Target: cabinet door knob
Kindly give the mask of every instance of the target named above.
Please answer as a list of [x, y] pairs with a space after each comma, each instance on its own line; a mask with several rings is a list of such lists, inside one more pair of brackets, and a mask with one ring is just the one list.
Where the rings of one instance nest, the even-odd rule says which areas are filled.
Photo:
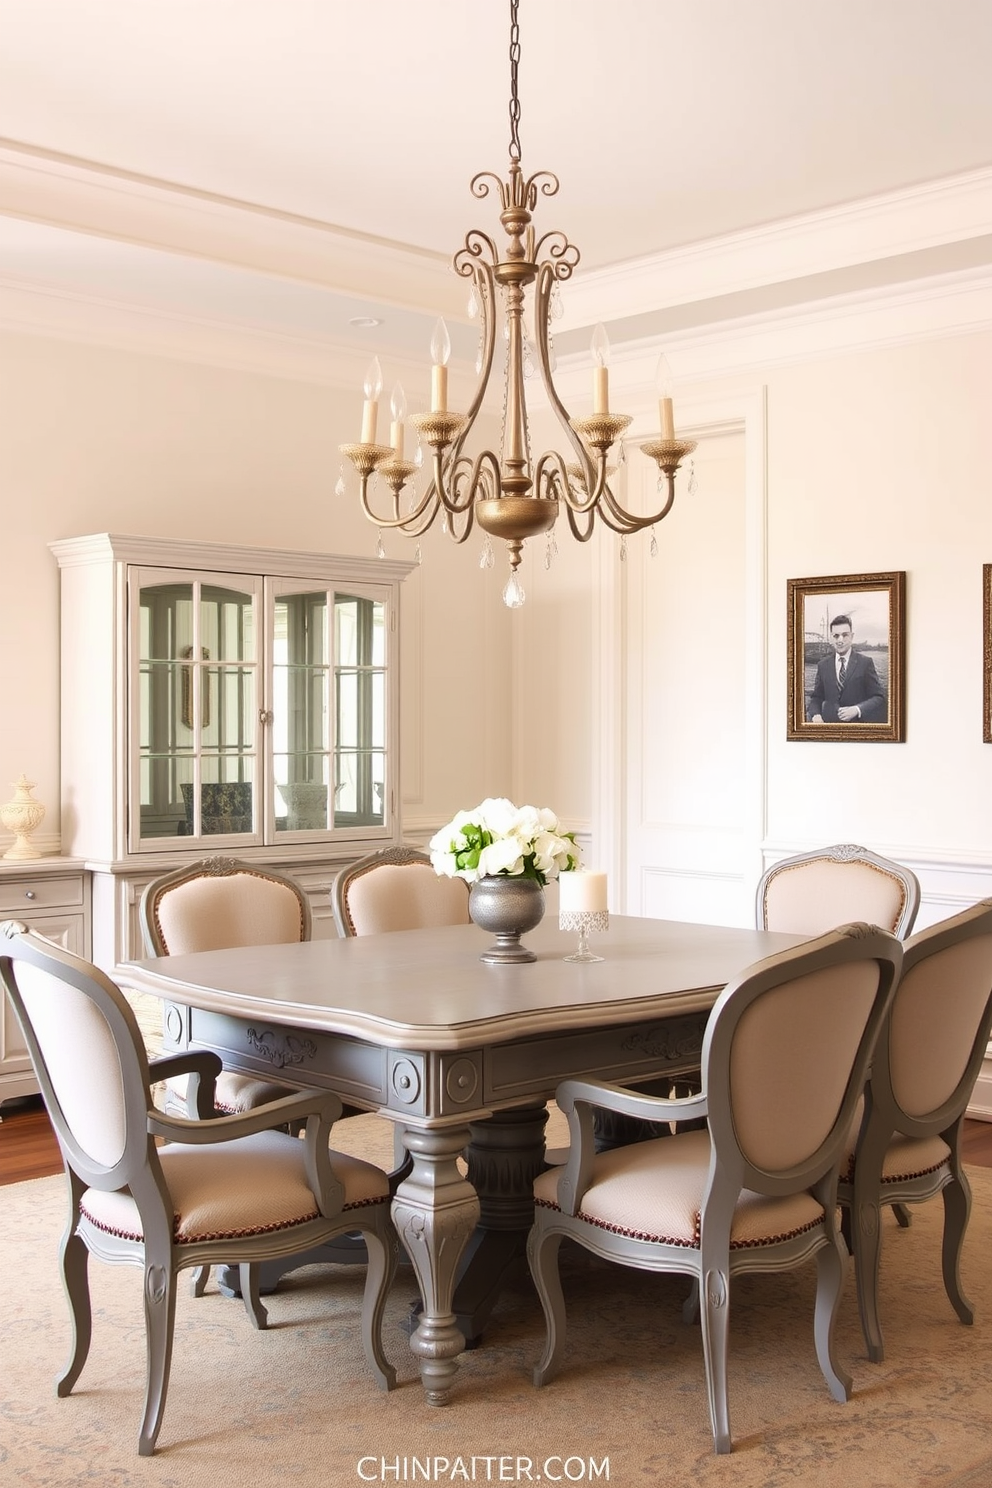
[[271, 725], [274, 720], [274, 712], [271, 710], [263, 710], [265, 709], [259, 711], [259, 722], [263, 725]]
[[25, 898], [29, 900], [33, 900], [37, 897], [35, 891], [29, 889], [25, 891]]

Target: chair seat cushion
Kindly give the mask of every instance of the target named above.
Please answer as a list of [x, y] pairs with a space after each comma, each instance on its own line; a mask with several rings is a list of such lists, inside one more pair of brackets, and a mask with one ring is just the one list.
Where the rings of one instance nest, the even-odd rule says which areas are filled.
[[[193, 1146], [171, 1142], [157, 1150], [174, 1205], [174, 1240], [181, 1245], [212, 1239], [243, 1237], [291, 1228], [321, 1218], [315, 1199], [306, 1179], [304, 1141], [280, 1132], [263, 1132], [234, 1141]], [[87, 1188], [81, 1200], [82, 1213], [97, 1227], [122, 1238], [140, 1241], [144, 1235], [136, 1203], [127, 1191], [109, 1192]], [[378, 1167], [353, 1157], [331, 1152], [331, 1168], [345, 1190], [345, 1210], [388, 1199], [388, 1178]]]
[[[242, 1114], [263, 1104], [280, 1099], [295, 1092], [287, 1087], [263, 1079], [222, 1070], [216, 1079], [214, 1107], [225, 1114]], [[171, 1077], [167, 1082], [167, 1109], [179, 1110], [185, 1115], [189, 1078], [188, 1074]]]
[[[893, 1137], [885, 1154], [882, 1175], [882, 1184], [890, 1184], [925, 1176], [938, 1170], [951, 1158], [951, 1150], [939, 1135], [923, 1138], [911, 1138], [900, 1134]], [[854, 1175], [854, 1150], [852, 1146], [841, 1169], [841, 1181], [852, 1182]]]
[[[700, 1242], [700, 1216], [710, 1160], [709, 1131], [691, 1131], [610, 1150], [595, 1158], [592, 1183], [582, 1198], [580, 1218], [617, 1234], [664, 1244], [698, 1249]], [[823, 1207], [807, 1192], [781, 1197], [769, 1197], [744, 1189], [738, 1201], [732, 1225], [731, 1249], [774, 1244], [817, 1226], [823, 1219]], [[556, 1192], [561, 1169], [552, 1169], [540, 1175], [533, 1186], [537, 1204], [557, 1209]]]

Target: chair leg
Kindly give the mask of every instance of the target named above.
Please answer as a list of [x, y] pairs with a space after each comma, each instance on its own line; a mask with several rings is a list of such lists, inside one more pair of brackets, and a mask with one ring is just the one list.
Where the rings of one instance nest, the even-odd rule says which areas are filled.
[[566, 1334], [566, 1313], [558, 1266], [558, 1254], [563, 1237], [561, 1233], [545, 1229], [537, 1219], [528, 1237], [527, 1254], [531, 1275], [545, 1316], [546, 1336], [544, 1351], [533, 1372], [534, 1386], [542, 1386], [559, 1372]]
[[959, 1318], [964, 1324], [971, 1325], [974, 1320], [974, 1308], [962, 1291], [960, 1281], [960, 1258], [971, 1209], [971, 1190], [964, 1173], [960, 1171], [942, 1191], [944, 1210], [944, 1225], [942, 1247], [942, 1270], [946, 1293]]
[[258, 1263], [243, 1263], [238, 1267], [240, 1288], [245, 1308], [254, 1327], [259, 1330], [267, 1329], [268, 1316], [267, 1311], [261, 1302], [260, 1289], [260, 1268]]
[[176, 1291], [176, 1277], [169, 1266], [146, 1261], [144, 1280], [144, 1303], [146, 1327], [147, 1364], [146, 1397], [138, 1444], [139, 1456], [152, 1456], [160, 1429], [168, 1388], [173, 1341]]
[[878, 1284], [881, 1242], [880, 1221], [880, 1206], [876, 1199], [859, 1197], [856, 1193], [852, 1209], [852, 1229], [856, 1274], [856, 1285], [862, 1330], [869, 1359], [877, 1363], [884, 1359], [884, 1344], [878, 1313]]
[[682, 1311], [683, 1324], [690, 1325], [699, 1322], [700, 1312], [700, 1290], [698, 1277], [694, 1277], [691, 1284], [690, 1290], [683, 1304]]
[[718, 1271], [709, 1271], [700, 1285], [700, 1312], [704, 1365], [715, 1453], [723, 1455], [732, 1452], [727, 1383], [727, 1354], [729, 1327], [729, 1276]]
[[76, 1216], [72, 1215], [60, 1248], [60, 1266], [72, 1324], [72, 1338], [70, 1356], [65, 1368], [55, 1384], [58, 1397], [68, 1397], [82, 1370], [88, 1354], [92, 1332], [92, 1316], [88, 1280], [88, 1266], [89, 1252], [84, 1242], [75, 1231]]
[[898, 1224], [902, 1228], [909, 1228], [911, 1224], [911, 1213], [909, 1209], [906, 1205], [899, 1203], [892, 1204], [894, 1214]]
[[386, 1213], [382, 1227], [367, 1227], [362, 1230], [367, 1252], [366, 1283], [363, 1297], [362, 1320], [362, 1340], [368, 1362], [380, 1388], [387, 1391], [395, 1388], [396, 1372], [385, 1356], [382, 1345], [382, 1321], [388, 1295], [398, 1264], [398, 1240]]
[[200, 1266], [193, 1269], [192, 1274], [192, 1278], [191, 1295], [198, 1298], [204, 1296], [209, 1278], [211, 1268], [208, 1266]]
[[842, 1237], [838, 1231], [829, 1244], [817, 1252], [817, 1285], [814, 1320], [814, 1337], [818, 1361], [833, 1398], [843, 1403], [850, 1399], [853, 1382], [850, 1375], [839, 1367], [833, 1349], [834, 1330], [847, 1264], [847, 1249]]

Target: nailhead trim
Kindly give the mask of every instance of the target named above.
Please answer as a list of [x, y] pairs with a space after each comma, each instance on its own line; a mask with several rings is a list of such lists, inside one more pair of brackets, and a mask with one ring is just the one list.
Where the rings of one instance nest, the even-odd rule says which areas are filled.
[[[313, 1212], [294, 1220], [235, 1230], [207, 1232], [181, 1237], [178, 1232], [182, 1217], [176, 1215], [174, 1221], [173, 1242], [179, 1246], [216, 1240], [231, 1240], [292, 1229], [321, 1218], [319, 1210]], [[143, 1243], [145, 1237], [141, 1234], [106, 1225], [87, 1210], [85, 1205], [80, 1205], [81, 1212], [88, 1221], [104, 1233], [135, 1243]], [[388, 1201], [388, 1194], [377, 1198], [370, 1198], [344, 1205], [341, 1212], [345, 1213], [383, 1203]]]
[[[624, 1237], [687, 1249], [700, 1249], [700, 1237], [697, 1218], [693, 1240], [681, 1238], [661, 1236], [604, 1222], [581, 1212], [575, 1217], [592, 1226]], [[822, 1222], [822, 1217], [785, 1233], [746, 1241], [731, 1241], [729, 1249], [733, 1250], [766, 1247], [775, 1245], [809, 1232]], [[538, 1199], [534, 1201], [536, 1206], [560, 1212], [560, 1206], [547, 1200]]]

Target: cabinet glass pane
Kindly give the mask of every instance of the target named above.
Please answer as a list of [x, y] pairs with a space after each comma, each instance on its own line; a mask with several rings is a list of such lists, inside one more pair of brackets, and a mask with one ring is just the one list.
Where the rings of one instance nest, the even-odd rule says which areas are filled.
[[330, 751], [328, 698], [329, 680], [328, 593], [324, 590], [277, 596], [273, 612], [273, 747], [275, 791], [275, 825], [277, 831], [322, 830], [328, 827], [328, 786]]
[[138, 702], [140, 834], [143, 839], [254, 830], [252, 791], [257, 710], [256, 633], [253, 594], [194, 581], [143, 585], [139, 593], [138, 656]]
[[385, 781], [385, 604], [361, 597], [337, 595], [334, 608], [335, 661], [334, 672], [335, 725], [334, 730], [334, 826], [382, 825], [384, 821]]

